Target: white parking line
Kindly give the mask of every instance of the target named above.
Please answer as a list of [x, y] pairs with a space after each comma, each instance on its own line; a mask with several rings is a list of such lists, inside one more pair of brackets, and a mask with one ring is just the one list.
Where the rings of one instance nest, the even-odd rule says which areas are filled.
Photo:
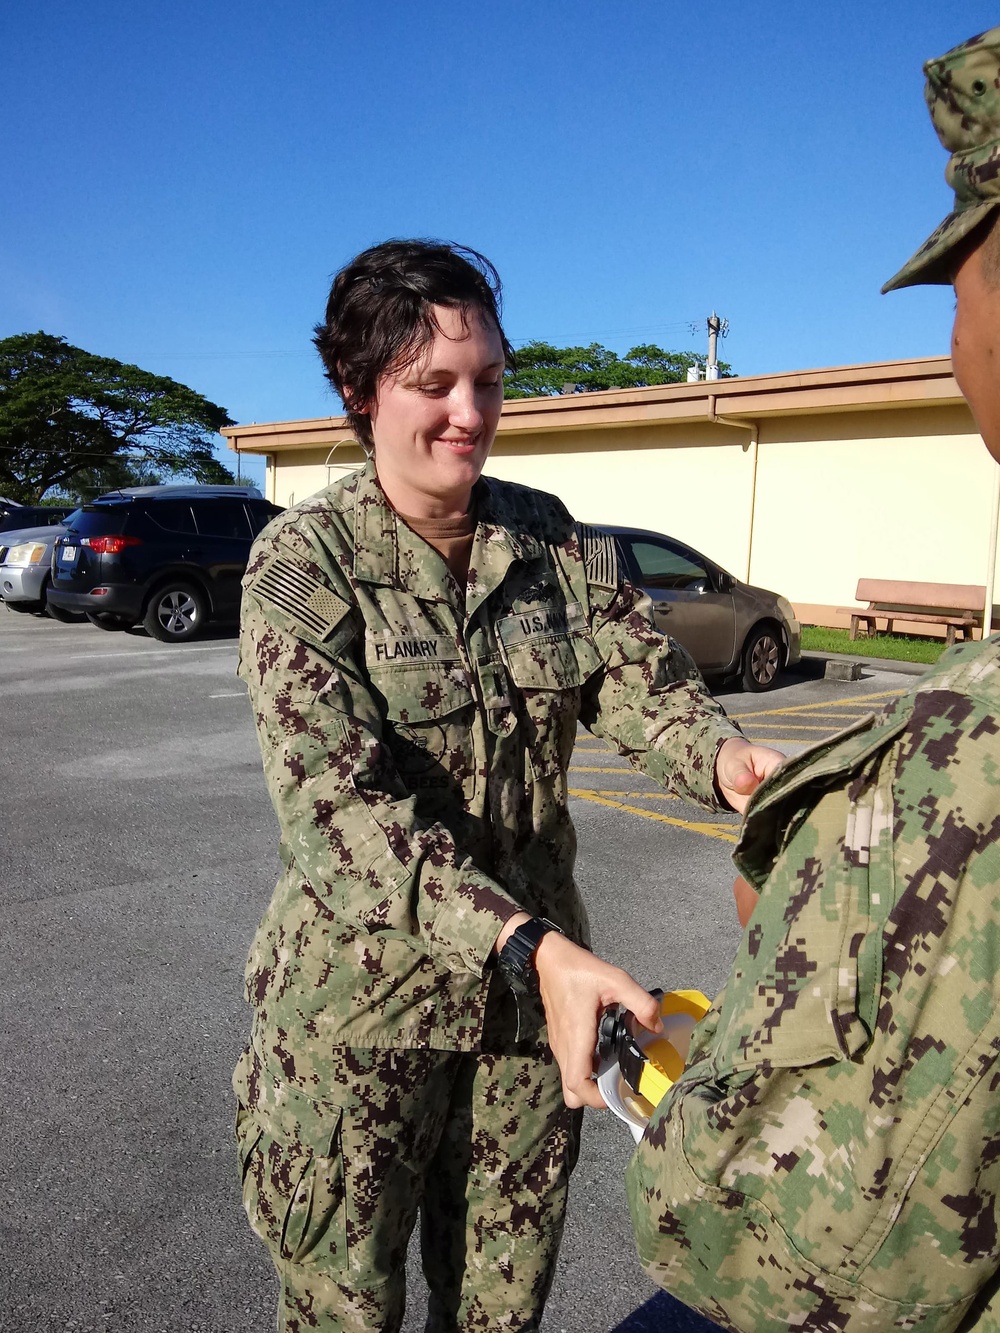
[[[117, 652], [103, 653], [91, 653], [66, 655], [60, 660], [81, 660], [113, 657], [117, 658], [129, 656], [141, 656], [145, 657], [163, 655], [177, 655], [178, 649], [176, 645], [159, 650], [145, 649], [121, 650]], [[221, 651], [234, 651], [235, 645], [227, 644], [186, 648], [185, 653]]]
[[237, 698], [242, 698], [246, 697], [246, 691], [244, 690], [232, 692], [213, 694], [207, 697], [214, 699]]

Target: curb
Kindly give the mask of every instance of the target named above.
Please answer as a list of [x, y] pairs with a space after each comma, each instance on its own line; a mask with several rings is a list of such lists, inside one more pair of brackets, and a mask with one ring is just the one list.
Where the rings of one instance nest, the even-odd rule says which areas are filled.
[[802, 661], [852, 663], [858, 663], [869, 669], [910, 676], [920, 676], [926, 673], [933, 664], [918, 663], [878, 657], [871, 657], [849, 654], [839, 654], [815, 651], [802, 651]]

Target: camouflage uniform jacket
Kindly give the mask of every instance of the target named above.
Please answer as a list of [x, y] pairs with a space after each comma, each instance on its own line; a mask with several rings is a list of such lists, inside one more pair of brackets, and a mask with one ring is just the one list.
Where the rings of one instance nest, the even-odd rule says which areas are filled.
[[933, 672], [883, 712], [787, 763], [754, 797], [736, 855], [740, 869], [762, 892], [725, 990], [695, 1036], [688, 1069], [657, 1109], [628, 1171], [628, 1189], [640, 1258], [657, 1282], [723, 1326], [755, 1333], [831, 1330], [865, 1333], [899, 1328], [929, 1330], [999, 1326], [998, 1303], [1000, 1148], [1000, 639], [952, 649]]
[[[738, 732], [707, 694], [688, 655], [652, 628], [644, 597], [620, 579], [613, 542], [591, 530], [577, 528], [556, 498], [485, 478], [476, 489], [477, 521], [465, 599], [441, 557], [395, 516], [370, 465], [272, 521], [256, 542], [245, 578], [239, 666], [254, 709], [268, 786], [280, 823], [283, 872], [251, 950], [246, 983], [263, 1049], [276, 1052], [287, 1077], [312, 1082], [311, 1050], [344, 1045], [478, 1050], [490, 981], [500, 986], [490, 955], [503, 922], [518, 909], [547, 915], [577, 941], [587, 940], [585, 914], [573, 880], [575, 837], [568, 811], [567, 772], [579, 718], [663, 784], [715, 809], [714, 762], [719, 743]], [[521, 1014], [522, 1037], [538, 1039], [538, 1015]]]

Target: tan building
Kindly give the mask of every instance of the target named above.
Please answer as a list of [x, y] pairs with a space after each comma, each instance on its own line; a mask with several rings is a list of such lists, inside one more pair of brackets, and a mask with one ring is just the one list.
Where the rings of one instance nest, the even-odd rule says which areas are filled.
[[[988, 456], [953, 377], [949, 357], [936, 357], [703, 382], [515, 400], [505, 403], [487, 473], [559, 494], [579, 520], [637, 526], [668, 533], [701, 550], [738, 576], [787, 595], [805, 623], [847, 624], [836, 608], [852, 606], [859, 577], [984, 584], [1000, 471]], [[267, 497], [286, 506], [315, 492], [364, 461], [341, 416], [321, 419], [236, 427], [224, 431], [233, 450], [267, 456]]]

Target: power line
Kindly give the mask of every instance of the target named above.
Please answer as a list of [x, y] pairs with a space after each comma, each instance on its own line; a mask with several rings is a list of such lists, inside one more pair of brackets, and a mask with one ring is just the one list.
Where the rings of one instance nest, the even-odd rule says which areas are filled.
[[[703, 321], [682, 320], [662, 324], [623, 328], [568, 332], [562, 331], [528, 335], [511, 336], [512, 345], [522, 345], [530, 342], [569, 339], [579, 340], [586, 339], [597, 340], [640, 337], [671, 332], [685, 331], [694, 334], [701, 330]], [[131, 354], [144, 360], [162, 359], [233, 360], [269, 357], [318, 359], [316, 352], [308, 347], [296, 349], [243, 349], [224, 351], [139, 351]]]

